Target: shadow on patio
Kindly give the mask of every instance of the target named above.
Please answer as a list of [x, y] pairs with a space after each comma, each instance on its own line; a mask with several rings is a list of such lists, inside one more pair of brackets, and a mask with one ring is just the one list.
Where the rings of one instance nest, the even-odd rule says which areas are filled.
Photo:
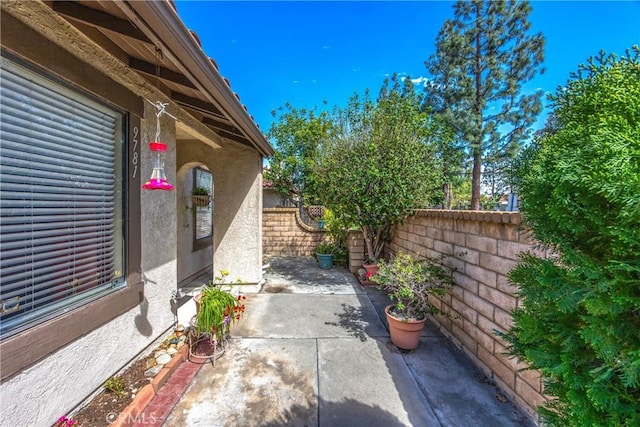
[[273, 258], [261, 293], [248, 295], [246, 315], [234, 332], [226, 354], [213, 365], [204, 365], [166, 420], [166, 426], [198, 425], [215, 426], [241, 425], [262, 426], [477, 426], [520, 426], [532, 425], [471, 362], [463, 352], [454, 346], [430, 323], [424, 330], [419, 348], [412, 351], [401, 351], [391, 344], [383, 315], [388, 299], [374, 288], [365, 288], [345, 269], [320, 270], [312, 258]]

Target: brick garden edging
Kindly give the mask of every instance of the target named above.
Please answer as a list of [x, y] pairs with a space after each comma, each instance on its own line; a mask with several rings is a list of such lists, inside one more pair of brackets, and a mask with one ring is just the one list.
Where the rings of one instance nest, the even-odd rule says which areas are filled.
[[188, 360], [189, 348], [188, 343], [181, 348], [153, 379], [150, 383], [141, 388], [133, 400], [118, 416], [116, 420], [110, 424], [110, 427], [129, 427], [134, 425], [138, 419], [140, 415], [156, 395], [160, 389], [167, 381], [170, 377], [182, 363]]
[[[442, 254], [447, 255], [446, 264], [456, 270], [454, 277], [457, 284], [448, 295], [441, 299], [434, 299], [434, 304], [454, 317], [437, 316], [433, 319], [445, 335], [460, 348], [520, 407], [535, 419], [537, 406], [545, 401], [540, 373], [534, 370], [522, 370], [526, 365], [504, 355], [506, 344], [493, 330], [506, 331], [512, 324], [511, 310], [519, 305], [516, 288], [508, 282], [507, 274], [516, 264], [519, 253], [529, 250], [539, 255], [549, 256], [534, 248], [535, 242], [528, 231], [521, 226], [521, 214], [516, 212], [454, 211], [436, 210], [419, 210], [399, 226], [392, 241], [386, 248], [388, 253], [404, 252], [423, 256], [436, 257]], [[365, 257], [366, 249], [360, 232], [350, 232], [348, 240], [351, 272], [357, 271]]]

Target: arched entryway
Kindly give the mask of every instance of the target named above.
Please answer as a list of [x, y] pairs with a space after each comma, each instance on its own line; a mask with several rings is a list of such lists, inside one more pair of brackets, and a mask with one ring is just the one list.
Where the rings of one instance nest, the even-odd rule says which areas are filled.
[[214, 229], [213, 223], [214, 199], [214, 187], [212, 174], [208, 167], [201, 163], [192, 162], [184, 165], [178, 170], [177, 197], [178, 205], [177, 220], [177, 270], [178, 288], [188, 291], [190, 287], [203, 284], [213, 277]]

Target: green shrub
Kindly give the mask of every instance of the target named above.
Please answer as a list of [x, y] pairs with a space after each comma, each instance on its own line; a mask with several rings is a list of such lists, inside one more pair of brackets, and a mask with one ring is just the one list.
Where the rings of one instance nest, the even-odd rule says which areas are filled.
[[336, 251], [336, 247], [334, 244], [328, 243], [321, 243], [316, 246], [316, 253], [318, 254], [333, 255]]
[[508, 351], [542, 372], [546, 394], [556, 398], [539, 410], [543, 420], [555, 426], [640, 426], [640, 51], [635, 47], [623, 58], [601, 55], [582, 66], [572, 79], [551, 98], [556, 107], [551, 124], [522, 156], [514, 174], [516, 188], [521, 196], [525, 223], [532, 228], [535, 238], [556, 255], [549, 259], [540, 259], [530, 254], [524, 255], [510, 275], [510, 280], [518, 286], [523, 305], [514, 311], [514, 327], [503, 336], [510, 344]]
[[334, 213], [331, 209], [325, 208], [325, 212], [323, 218], [325, 222], [325, 230], [335, 245], [335, 249], [333, 253], [334, 257], [334, 263], [341, 266], [346, 267], [348, 266], [348, 254], [347, 243], [348, 231], [356, 225], [349, 223]]
[[122, 377], [117, 375], [111, 377], [105, 381], [104, 386], [105, 390], [109, 391], [119, 396], [123, 395], [125, 392], [125, 386], [124, 381]]

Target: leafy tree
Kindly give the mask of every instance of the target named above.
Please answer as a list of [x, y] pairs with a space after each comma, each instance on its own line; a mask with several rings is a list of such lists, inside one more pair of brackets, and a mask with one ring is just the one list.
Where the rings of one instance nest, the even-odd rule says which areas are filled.
[[602, 54], [579, 68], [565, 88], [559, 88], [551, 99], [556, 108], [551, 125], [520, 158], [514, 176], [517, 188], [522, 197], [522, 211], [537, 240], [554, 251], [555, 258], [541, 259], [530, 254], [524, 255], [510, 275], [511, 281], [518, 286], [523, 305], [514, 311], [514, 325], [507, 334], [502, 334], [510, 344], [509, 351], [543, 373], [546, 393], [557, 398], [541, 410], [541, 416], [552, 425], [573, 426], [640, 426], [640, 95], [640, 51], [637, 46], [623, 58]]
[[267, 136], [275, 142], [275, 153], [270, 159], [270, 166], [264, 173], [265, 179], [272, 182], [273, 187], [277, 193], [292, 200], [297, 203], [310, 204], [318, 203], [317, 195], [316, 180], [313, 168], [313, 164], [318, 153], [319, 144], [323, 139], [328, 138], [332, 131], [332, 122], [329, 114], [324, 111], [318, 113], [316, 109], [297, 109], [288, 103], [272, 112], [272, 116], [278, 120], [271, 125]]
[[322, 145], [316, 171], [320, 196], [324, 203], [346, 223], [358, 224], [363, 232], [369, 259], [376, 262], [394, 225], [409, 215], [414, 208], [428, 205], [439, 185], [439, 174], [432, 141], [428, 115], [420, 111], [420, 102], [409, 79], [401, 83], [392, 80], [384, 83], [377, 103], [372, 100], [368, 92], [363, 96], [354, 95], [345, 108], [337, 111], [335, 118], [337, 131], [335, 139], [325, 141]]
[[536, 74], [543, 59], [544, 40], [541, 34], [529, 35], [530, 24], [527, 19], [531, 9], [528, 2], [504, 1], [458, 1], [454, 6], [454, 19], [445, 22], [436, 39], [436, 52], [425, 63], [433, 79], [427, 95], [433, 98], [429, 103], [437, 106], [461, 141], [465, 143], [472, 160], [472, 209], [479, 209], [481, 178], [484, 157], [514, 156], [522, 141], [528, 137], [530, 126], [541, 109], [540, 92], [520, 95], [522, 84], [532, 79]]
[[424, 88], [421, 100], [422, 110], [429, 114], [436, 125], [434, 128], [434, 138], [436, 145], [437, 156], [441, 163], [442, 177], [442, 191], [443, 197], [441, 202], [443, 209], [451, 209], [456, 199], [454, 192], [462, 185], [466, 178], [467, 172], [464, 167], [468, 157], [465, 151], [465, 146], [456, 134], [452, 126], [447, 123], [446, 115], [442, 113], [444, 110], [443, 100], [433, 84], [427, 84]]

